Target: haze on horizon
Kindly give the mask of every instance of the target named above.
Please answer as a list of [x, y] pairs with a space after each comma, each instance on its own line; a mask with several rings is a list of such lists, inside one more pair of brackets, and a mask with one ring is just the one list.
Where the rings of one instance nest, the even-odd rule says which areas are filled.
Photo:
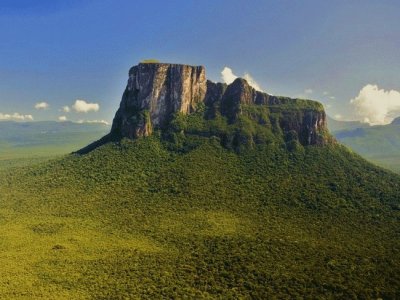
[[386, 124], [400, 114], [400, 36], [399, 1], [343, 1], [327, 2], [308, 0], [299, 2], [287, 1], [210, 1], [206, 2], [176, 1], [172, 4], [162, 1], [133, 2], [126, 0], [40, 1], [4, 0], [0, 8], [0, 120], [60, 120], [110, 122], [119, 103], [129, 67], [147, 58], [154, 58], [164, 62], [174, 62], [205, 66], [208, 78], [214, 81], [230, 81], [237, 76], [246, 78], [257, 88], [272, 94], [314, 99], [323, 102], [329, 115], [338, 119], [363, 121], [372, 124]]

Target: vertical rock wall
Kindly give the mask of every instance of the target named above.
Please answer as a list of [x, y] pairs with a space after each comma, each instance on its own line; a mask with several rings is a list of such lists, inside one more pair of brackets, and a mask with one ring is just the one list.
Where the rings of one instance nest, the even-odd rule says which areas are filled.
[[111, 134], [118, 137], [136, 138], [151, 135], [155, 128], [162, 128], [167, 125], [174, 113], [179, 112], [186, 114], [191, 114], [199, 103], [203, 103], [212, 110], [225, 116], [230, 122], [234, 122], [241, 113], [244, 106], [255, 105], [265, 105], [272, 112], [279, 116], [279, 125], [282, 132], [296, 132], [300, 143], [304, 145], [325, 144], [321, 134], [327, 131], [326, 116], [322, 106], [315, 102], [274, 96], [256, 90], [249, 85], [246, 80], [239, 78], [229, 85], [207, 81], [204, 67], [176, 64], [154, 63], [142, 63], [131, 68], [129, 72], [129, 80], [113, 122]]

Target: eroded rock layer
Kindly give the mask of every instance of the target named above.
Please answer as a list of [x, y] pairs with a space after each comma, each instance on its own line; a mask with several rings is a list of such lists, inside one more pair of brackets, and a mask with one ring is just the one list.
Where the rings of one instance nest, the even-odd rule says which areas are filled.
[[[245, 79], [238, 78], [229, 85], [222, 83], [215, 83], [206, 79], [205, 68], [201, 66], [193, 66], [178, 64], [154, 63], [142, 63], [130, 69], [128, 82], [121, 101], [120, 106], [114, 118], [110, 134], [102, 139], [83, 149], [89, 150], [108, 141], [123, 138], [133, 139], [151, 135], [154, 130], [165, 130], [172, 119], [179, 113], [186, 115], [194, 113], [200, 105], [206, 108], [208, 119], [219, 115], [226, 119], [229, 124], [233, 124], [245, 115], [251, 119], [259, 125], [270, 127], [272, 132], [286, 140], [294, 139], [302, 145], [322, 145], [329, 142], [326, 115], [322, 105], [315, 101], [274, 96], [254, 89]], [[262, 118], [251, 111], [263, 111]]]
[[130, 69], [128, 83], [119, 108], [113, 121], [112, 132], [118, 132], [124, 137], [133, 138], [151, 135], [153, 127], [162, 127], [169, 119], [173, 113], [180, 112], [186, 114], [191, 113], [199, 102], [204, 101], [207, 85], [204, 66], [192, 66], [176, 64], [147, 63], [137, 65]]

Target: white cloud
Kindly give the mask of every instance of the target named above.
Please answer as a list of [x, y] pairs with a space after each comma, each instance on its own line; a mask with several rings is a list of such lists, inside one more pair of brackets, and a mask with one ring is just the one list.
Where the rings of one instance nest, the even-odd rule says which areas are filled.
[[335, 98], [336, 97], [333, 96], [329, 97], [331, 100], [334, 100]]
[[334, 119], [341, 120], [343, 118], [341, 114], [335, 114], [334, 117]]
[[233, 73], [232, 69], [228, 67], [224, 67], [224, 68], [221, 72], [223, 82], [227, 84], [231, 84], [238, 76], [237, 76]]
[[58, 119], [60, 122], [64, 122], [67, 121], [67, 117], [65, 116], [59, 116]]
[[34, 108], [38, 110], [44, 109], [48, 109], [49, 108], [49, 104], [46, 102], [39, 102], [35, 104]]
[[76, 123], [81, 123], [79, 124], [86, 123], [95, 123], [107, 125], [110, 125], [110, 123], [104, 120], [80, 120]]
[[[228, 67], [224, 67], [224, 68], [221, 72], [221, 77], [224, 83], [229, 84], [231, 84], [238, 76], [234, 74], [232, 69]], [[255, 89], [259, 91], [263, 91], [261, 87], [260, 86], [249, 73], [244, 73], [243, 77], [249, 84], [251, 86]]]
[[249, 84], [251, 86], [255, 89], [259, 91], [263, 91], [259, 84], [253, 79], [249, 73], [245, 73], [244, 76], [244, 78]]
[[324, 91], [323, 94], [325, 96], [327, 96], [329, 93], [330, 92]]
[[313, 93], [313, 90], [309, 88], [307, 89], [305, 89], [304, 92], [305, 94], [309, 94], [308, 95]]
[[357, 116], [359, 117], [361, 121], [371, 124], [371, 125], [386, 124], [390, 123], [393, 119], [393, 114], [400, 112], [400, 92], [395, 90], [387, 91], [383, 89], [379, 89], [377, 85], [368, 84], [361, 89], [357, 97], [350, 100], [351, 105], [352, 104], [356, 111]]
[[5, 120], [22, 121], [31, 121], [33, 120], [33, 116], [29, 114], [24, 115], [19, 113], [7, 114], [0, 113], [0, 120]]
[[76, 112], [81, 113], [86, 113], [90, 111], [98, 111], [100, 107], [99, 104], [95, 103], [89, 103], [84, 100], [76, 100], [72, 107]]
[[69, 113], [70, 111], [70, 107], [68, 106], [63, 106], [62, 109], [63, 112]]
[[85, 122], [90, 123], [98, 123], [106, 125], [110, 125], [110, 123], [104, 120], [89, 120]]

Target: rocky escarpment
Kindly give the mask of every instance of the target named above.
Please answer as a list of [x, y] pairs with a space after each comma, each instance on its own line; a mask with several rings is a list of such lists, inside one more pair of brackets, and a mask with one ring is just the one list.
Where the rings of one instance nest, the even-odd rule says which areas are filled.
[[204, 67], [200, 66], [196, 67], [185, 65], [173, 64], [145, 63], [135, 66], [130, 69], [128, 83], [119, 108], [115, 116], [112, 127], [112, 132], [128, 138], [135, 138], [152, 134], [153, 128], [159, 128], [165, 125], [172, 115], [177, 112], [188, 114], [194, 111], [196, 105], [204, 100], [207, 88]]
[[[206, 79], [205, 68], [201, 66], [193, 66], [177, 64], [153, 63], [141, 63], [130, 69], [128, 83], [121, 100], [120, 106], [114, 118], [110, 134], [91, 145], [81, 150], [81, 152], [86, 152], [108, 141], [124, 138], [134, 139], [151, 135], [155, 130], [166, 131], [174, 118], [178, 115], [188, 116], [202, 110], [204, 119], [222, 118], [228, 125], [237, 123], [246, 118], [255, 124], [252, 128], [254, 134], [249, 138], [239, 139], [237, 144], [245, 140], [251, 144], [259, 140], [254, 128], [264, 127], [276, 136], [281, 136], [283, 140], [296, 140], [302, 145], [322, 145], [328, 142], [326, 114], [321, 104], [314, 101], [273, 96], [256, 90], [249, 85], [245, 79], [239, 78], [229, 85], [212, 82]], [[213, 134], [209, 129], [201, 135]], [[222, 134], [216, 134], [222, 138], [227, 138]]]

